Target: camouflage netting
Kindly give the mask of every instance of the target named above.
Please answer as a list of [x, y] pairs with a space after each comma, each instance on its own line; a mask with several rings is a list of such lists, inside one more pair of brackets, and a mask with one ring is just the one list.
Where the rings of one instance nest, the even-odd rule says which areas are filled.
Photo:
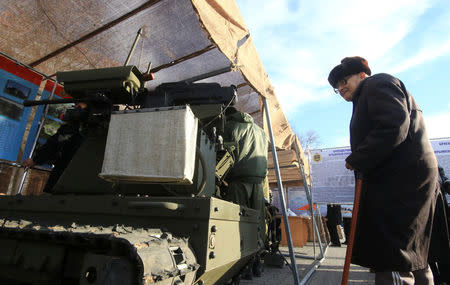
[[294, 135], [276, 97], [272, 86], [257, 53], [238, 7], [235, 1], [225, 0], [126, 0], [39, 0], [35, 1], [23, 0], [5, 0], [0, 2], [0, 51], [49, 75], [59, 71], [119, 66], [124, 63], [139, 28], [143, 28], [143, 38], [139, 41], [129, 64], [137, 65], [141, 71], [145, 71], [150, 60], [156, 79], [147, 83], [146, 87], [151, 89], [163, 82], [170, 82], [182, 80], [229, 67], [230, 71], [205, 79], [199, 82], [217, 82], [224, 86], [234, 85], [238, 87], [239, 102], [237, 108], [252, 115], [256, 123], [268, 131], [260, 95], [266, 97], [269, 105], [276, 146], [281, 149], [290, 149], [295, 139]]

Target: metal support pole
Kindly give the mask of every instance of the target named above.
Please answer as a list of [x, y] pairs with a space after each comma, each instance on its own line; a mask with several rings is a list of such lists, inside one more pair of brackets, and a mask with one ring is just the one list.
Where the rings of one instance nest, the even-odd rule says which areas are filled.
[[[45, 121], [45, 117], [48, 111], [48, 105], [46, 105], [42, 116], [39, 125], [36, 135], [33, 142], [29, 157], [27, 158], [31, 158], [33, 154], [38, 141], [39, 135], [43, 127], [44, 121]], [[17, 194], [20, 195], [23, 189], [23, 186], [27, 176], [28, 172], [29, 169], [25, 169], [20, 183], [19, 186]], [[58, 83], [56, 79], [55, 81], [51, 93], [48, 99], [52, 99]]]
[[[316, 259], [316, 235], [314, 231], [315, 227], [317, 227], [316, 220], [314, 214], [314, 203], [312, 203], [312, 208], [310, 207], [311, 218], [313, 230], [313, 249], [314, 259]], [[298, 152], [296, 148], [297, 156], [298, 160], [299, 158], [300, 157]], [[320, 239], [319, 242], [319, 247], [321, 243], [320, 244]], [[295, 143], [295, 144], [297, 148], [296, 141]], [[319, 235], [320, 237], [320, 233], [319, 231]], [[309, 158], [308, 161], [310, 161]], [[311, 173], [311, 172], [312, 171], [308, 172]], [[321, 257], [324, 258], [324, 256]]]
[[[307, 284], [309, 280], [312, 275], [321, 265], [321, 264], [325, 259], [325, 257], [320, 258], [322, 259], [316, 260], [313, 264], [313, 265], [310, 269], [305, 275], [303, 279], [301, 281], [299, 285], [303, 285]], [[327, 247], [325, 250], [324, 257], [326, 254]]]
[[[319, 243], [320, 255], [321, 253], [320, 258], [322, 258], [324, 257], [324, 253], [322, 245], [322, 240], [321, 242], [320, 234], [318, 230], [316, 218], [314, 214], [314, 206], [312, 202], [312, 199], [311, 192], [306, 182], [305, 185], [305, 192], [307, 193], [307, 197], [310, 207], [312, 210], [312, 217], [314, 224], [314, 231], [317, 237], [318, 243]], [[302, 169], [303, 175], [304, 175], [303, 165], [300, 162], [300, 165]]]
[[297, 143], [295, 140], [294, 145], [298, 161], [299, 162], [300, 172], [301, 173], [305, 191], [308, 201], [312, 217], [313, 225], [313, 229], [318, 239], [320, 252], [321, 254], [320, 258], [324, 258], [324, 254], [321, 241], [320, 234], [317, 227], [315, 220], [314, 210], [313, 206], [311, 193], [306, 177], [304, 169], [304, 166], [299, 154], [300, 154], [300, 152], [297, 145]]
[[[325, 229], [323, 225], [323, 222], [321, 214], [317, 207], [316, 208], [316, 214], [320, 220], [320, 227], [321, 231], [324, 235], [325, 239], [323, 243], [324, 245], [325, 243], [325, 248], [327, 248], [328, 244], [327, 240], [326, 239], [326, 234]], [[350, 205], [352, 205], [351, 203]]]
[[26, 68], [31, 70], [36, 73], [42, 75], [45, 80], [54, 80], [50, 78], [54, 77], [50, 75], [50, 76], [43, 73], [28, 65], [19, 61], [16, 59], [11, 57], [3, 52], [0, 51], [0, 55], [5, 57], [19, 65], [26, 67]]
[[136, 37], [131, 48], [124, 64], [124, 66], [127, 66], [136, 47], [137, 43], [142, 35], [142, 28], [140, 28], [137, 33]]
[[[313, 209], [310, 209], [311, 218], [313, 230], [313, 249], [314, 259], [316, 259], [316, 235], [314, 230], [317, 225], [316, 226], [314, 215], [314, 204], [312, 204]], [[319, 245], [320, 247], [320, 243], [319, 241]]]
[[320, 227], [321, 231], [324, 235], [325, 239], [325, 242], [321, 244], [325, 244], [326, 245], [325, 249], [325, 251], [327, 246], [325, 230], [323, 226], [322, 217], [320, 211], [320, 209], [319, 211], [317, 206], [316, 208], [316, 215], [318, 216], [319, 220]]
[[234, 67], [235, 66], [230, 66], [216, 70], [203, 74], [192, 77], [181, 81], [182, 82], [190, 83], [194, 82], [208, 78], [215, 76], [232, 71]]
[[289, 223], [287, 216], [286, 205], [283, 186], [282, 185], [281, 177], [280, 173], [278, 160], [276, 150], [275, 142], [272, 128], [268, 106], [266, 97], [261, 96], [264, 104], [265, 113], [266, 112], [268, 128], [270, 139], [272, 143], [272, 151], [274, 166], [276, 174], [277, 179], [277, 183], [280, 195], [280, 200], [282, 208], [282, 212], [284, 221], [285, 229], [288, 245], [293, 273], [294, 277], [294, 281], [295, 285], [299, 285], [299, 276], [294, 253]]

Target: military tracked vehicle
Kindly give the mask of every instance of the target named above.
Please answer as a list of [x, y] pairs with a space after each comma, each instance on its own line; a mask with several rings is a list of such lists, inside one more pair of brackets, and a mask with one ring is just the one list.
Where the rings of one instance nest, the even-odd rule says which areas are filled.
[[[88, 102], [90, 112], [85, 124], [83, 141], [67, 167], [53, 188], [53, 193], [34, 196], [0, 196], [0, 284], [238, 284], [239, 274], [268, 243], [260, 238], [265, 231], [260, 222], [265, 219], [258, 211], [222, 199], [226, 174], [233, 166], [233, 142], [225, 142], [221, 136], [226, 120], [225, 109], [236, 100], [235, 87], [222, 87], [217, 84], [166, 83], [151, 91], [145, 90], [143, 75], [134, 65], [101, 69], [57, 73], [58, 82], [63, 82], [65, 91], [73, 97], [72, 102]], [[28, 101], [26, 105], [61, 103], [61, 101]]]

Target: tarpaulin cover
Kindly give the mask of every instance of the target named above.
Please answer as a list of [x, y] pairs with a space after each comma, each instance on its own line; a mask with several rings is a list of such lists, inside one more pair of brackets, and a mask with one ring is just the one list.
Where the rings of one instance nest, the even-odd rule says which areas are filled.
[[42, 73], [50, 75], [58, 71], [89, 69], [123, 65], [139, 29], [143, 27], [143, 37], [138, 43], [129, 64], [135, 65], [144, 72], [151, 60], [156, 79], [147, 83], [146, 87], [151, 89], [163, 82], [170, 82], [183, 80], [229, 67], [231, 71], [202, 80], [201, 82], [217, 82], [225, 86], [234, 85], [238, 87], [239, 100], [238, 108], [251, 114], [257, 123], [267, 131], [260, 95], [267, 98], [275, 137], [275, 145], [281, 149], [290, 149], [294, 140], [294, 135], [277, 99], [238, 7], [233, 0], [42, 0], [33, 1], [25, 0], [1, 0], [0, 5], [0, 50], [10, 56], [35, 68]]
[[[294, 142], [300, 151], [300, 155], [297, 156], [294, 145], [292, 149], [281, 150], [277, 151], [277, 155], [280, 173], [284, 186], [304, 186], [302, 176], [302, 174], [300, 170], [299, 159], [303, 162], [303, 166], [306, 179], [309, 185], [311, 184], [311, 179], [309, 165], [308, 161], [305, 156], [303, 152], [301, 151], [300, 146], [298, 139], [295, 139]], [[269, 152], [268, 159], [268, 175], [269, 185], [273, 187], [277, 184], [277, 179], [274, 165], [272, 152]]]

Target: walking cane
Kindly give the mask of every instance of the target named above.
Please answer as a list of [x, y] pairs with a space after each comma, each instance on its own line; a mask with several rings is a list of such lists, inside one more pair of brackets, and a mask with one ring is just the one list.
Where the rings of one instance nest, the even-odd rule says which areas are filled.
[[360, 199], [362, 184], [362, 176], [360, 172], [355, 172], [356, 179], [355, 190], [355, 194], [353, 207], [351, 223], [349, 239], [347, 246], [346, 254], [343, 272], [341, 283], [341, 285], [347, 285], [349, 272], [353, 246], [354, 239], [357, 220], [359, 207]]

